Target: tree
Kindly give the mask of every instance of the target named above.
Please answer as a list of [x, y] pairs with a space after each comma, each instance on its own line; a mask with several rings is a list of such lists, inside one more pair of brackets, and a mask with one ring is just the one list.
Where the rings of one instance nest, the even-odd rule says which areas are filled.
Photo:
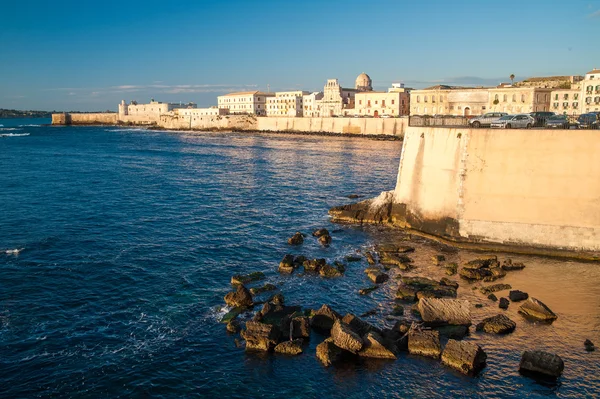
[[509, 78], [511, 79], [511, 85], [514, 84], [514, 80], [515, 76], [514, 74], [511, 74]]

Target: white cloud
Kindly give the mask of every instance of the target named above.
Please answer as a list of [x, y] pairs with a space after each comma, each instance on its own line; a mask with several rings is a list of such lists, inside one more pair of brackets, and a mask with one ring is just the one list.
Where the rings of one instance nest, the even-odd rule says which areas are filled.
[[588, 15], [588, 17], [593, 18], [600, 18], [600, 10], [598, 10]]

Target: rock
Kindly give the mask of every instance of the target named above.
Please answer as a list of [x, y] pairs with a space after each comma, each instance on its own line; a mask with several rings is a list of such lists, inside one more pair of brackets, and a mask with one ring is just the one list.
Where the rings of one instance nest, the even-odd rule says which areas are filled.
[[495, 294], [491, 293], [493, 294], [489, 294], [487, 298], [495, 302], [499, 300], [498, 299]]
[[521, 301], [526, 300], [530, 297], [527, 293], [517, 290], [513, 290], [509, 292], [509, 299], [513, 302], [517, 302]]
[[496, 256], [489, 256], [475, 259], [467, 262], [463, 266], [463, 268], [470, 269], [477, 269], [486, 268], [499, 267], [499, 263]]
[[293, 263], [295, 268], [297, 268], [303, 265], [303, 264], [307, 259], [306, 257], [302, 255], [297, 255], [299, 256], [295, 256], [294, 259]]
[[506, 298], [502, 297], [499, 301], [499, 308], [504, 309], [504, 310], [508, 309], [510, 301]]
[[340, 277], [342, 276], [342, 273], [336, 268], [330, 265], [326, 264], [320, 268], [319, 272], [320, 276], [327, 278], [331, 278]]
[[346, 198], [352, 199], [356, 199], [361, 197], [360, 195], [354, 194], [349, 194], [351, 195], [347, 195]]
[[447, 325], [445, 326], [437, 327], [435, 328], [439, 333], [441, 337], [445, 337], [451, 339], [455, 339], [460, 340], [469, 334], [469, 329], [467, 326], [457, 325]]
[[378, 286], [374, 286], [365, 288], [359, 290], [359, 294], [362, 295], [366, 295], [370, 293], [380, 287]]
[[418, 291], [413, 288], [405, 285], [400, 285], [396, 293], [395, 298], [402, 301], [412, 302], [416, 301], [416, 296], [417, 292]]
[[358, 317], [354, 315], [349, 313], [342, 318], [342, 322], [346, 323], [358, 336], [363, 336], [370, 331], [377, 330], [372, 325], [362, 320]]
[[329, 332], [331, 329], [335, 321], [341, 319], [341, 315], [332, 309], [327, 305], [323, 305], [319, 310], [317, 310], [311, 320], [311, 327], [319, 331], [324, 332]]
[[542, 351], [526, 351], [523, 352], [519, 367], [520, 371], [524, 371], [541, 374], [556, 378], [560, 376], [564, 369], [564, 363], [560, 356]]
[[234, 319], [232, 320], [231, 320], [227, 323], [226, 328], [227, 332], [234, 334], [238, 333], [241, 329], [241, 327], [239, 321], [235, 319]]
[[367, 261], [370, 265], [374, 265], [376, 262], [373, 255], [369, 252], [366, 252], [365, 255]]
[[330, 235], [328, 230], [324, 228], [320, 228], [322, 229], [315, 230], [312, 234], [313, 236], [318, 238], [324, 235]]
[[495, 284], [493, 285], [486, 286], [480, 288], [480, 292], [484, 295], [488, 295], [488, 294], [500, 291], [512, 289], [512, 286], [508, 284]]
[[276, 290], [277, 288], [275, 285], [268, 283], [261, 287], [255, 287], [250, 289], [250, 293], [253, 295], [257, 295], [266, 292]]
[[402, 277], [401, 279], [404, 284], [418, 290], [423, 289], [434, 287], [436, 287], [440, 284], [435, 280], [423, 277]]
[[411, 330], [408, 334], [408, 350], [410, 354], [435, 358], [439, 358], [441, 353], [441, 348], [439, 336], [439, 332], [432, 330]]
[[357, 255], [348, 255], [344, 258], [346, 262], [357, 262], [362, 260], [362, 257]]
[[300, 339], [295, 340], [282, 342], [275, 346], [274, 351], [278, 353], [289, 355], [297, 355], [303, 353], [302, 346], [303, 341]]
[[245, 275], [236, 275], [232, 276], [231, 280], [231, 284], [233, 285], [237, 285], [246, 284], [250, 282], [257, 281], [265, 278], [265, 277], [264, 273], [260, 272], [255, 272]]
[[339, 361], [343, 356], [343, 350], [335, 345], [332, 338], [328, 338], [319, 344], [316, 348], [316, 356], [325, 366], [329, 366]]
[[404, 306], [397, 304], [393, 307], [391, 314], [395, 316], [402, 316], [404, 313]]
[[525, 265], [522, 263], [513, 263], [511, 259], [510, 258], [503, 261], [502, 266], [501, 266], [503, 270], [508, 271], [521, 270], [525, 268]]
[[384, 338], [379, 334], [372, 331], [367, 333], [363, 337], [363, 348], [357, 353], [361, 357], [375, 358], [388, 359], [395, 359], [397, 358], [393, 351], [387, 348], [385, 344]]
[[458, 269], [458, 265], [455, 263], [450, 263], [446, 265], [445, 269], [445, 273], [450, 276], [452, 276], [456, 274]]
[[380, 271], [371, 271], [367, 273], [367, 277], [375, 284], [379, 284], [383, 283], [389, 279], [389, 275]]
[[388, 244], [379, 244], [375, 246], [375, 250], [378, 252], [391, 254], [406, 253], [414, 252], [416, 248], [404, 245]]
[[418, 309], [422, 319], [426, 324], [431, 326], [448, 324], [453, 325], [471, 325], [471, 318], [469, 306], [469, 302], [461, 300], [444, 298], [443, 299], [429, 298], [421, 298], [418, 304]]
[[270, 298], [272, 299], [269, 301], [276, 305], [284, 305], [284, 298], [283, 294], [279, 293]]
[[528, 317], [538, 320], [543, 321], [551, 321], [556, 320], [558, 316], [551, 311], [545, 304], [538, 300], [534, 298], [530, 298], [520, 306], [519, 311], [521, 313]]
[[377, 309], [372, 309], [360, 315], [360, 317], [366, 317], [374, 315], [378, 313]]
[[243, 285], [237, 285], [235, 292], [229, 292], [224, 298], [225, 303], [229, 306], [234, 307], [248, 307], [253, 305], [253, 301], [252, 296], [247, 288]]
[[474, 305], [476, 309], [477, 308], [482, 308], [484, 305], [480, 303], [478, 303]]
[[289, 241], [287, 241], [289, 245], [299, 245], [303, 244], [304, 240], [304, 237], [302, 233], [298, 232], [296, 232], [292, 237], [287, 240]]
[[321, 235], [318, 239], [319, 243], [324, 246], [329, 246], [332, 240], [331, 236], [329, 235]]
[[443, 255], [434, 255], [433, 257], [432, 255], [432, 260], [435, 265], [438, 265], [446, 260], [445, 256]]
[[294, 271], [295, 267], [294, 262], [294, 258], [291, 254], [286, 254], [282, 260], [279, 265], [278, 272], [284, 274], [290, 274]]
[[308, 317], [300, 316], [294, 317], [291, 321], [291, 331], [292, 339], [305, 338], [310, 338], [310, 321]]
[[487, 277], [491, 277], [493, 275], [492, 274], [490, 270], [486, 268], [476, 269], [471, 269], [465, 268], [463, 267], [459, 272], [460, 277], [461, 277], [467, 280], [483, 280]]
[[440, 280], [440, 284], [446, 286], [451, 287], [455, 289], [457, 289], [459, 286], [458, 282], [451, 280], [445, 277]]
[[269, 303], [264, 303], [262, 310], [255, 315], [258, 316], [254, 321], [259, 321], [265, 324], [275, 325], [284, 335], [289, 335], [291, 319], [296, 316], [301, 314], [302, 307], [296, 306], [286, 306]]
[[346, 265], [345, 264], [338, 261], [334, 261], [334, 265], [337, 270], [341, 273], [345, 273], [346, 269]]
[[434, 287], [429, 287], [422, 289], [417, 292], [417, 299], [426, 298], [456, 298], [457, 295], [456, 288], [448, 286], [439, 285]]
[[362, 349], [363, 345], [361, 337], [355, 332], [351, 329], [349, 325], [345, 323], [340, 320], [336, 320], [333, 325], [331, 332], [331, 338], [333, 338], [334, 344], [340, 348], [353, 353], [357, 353]]
[[487, 356], [480, 346], [470, 342], [459, 341], [451, 339], [447, 343], [442, 356], [442, 363], [463, 373], [469, 375], [475, 375], [482, 369], [485, 367]]
[[246, 330], [243, 330], [241, 334], [242, 338], [246, 341], [246, 350], [249, 351], [253, 350], [266, 351], [272, 351], [277, 343], [279, 336], [279, 331], [276, 326], [254, 321], [248, 321], [246, 324]]
[[594, 346], [593, 342], [588, 339], [586, 339], [584, 343], [585, 350], [589, 352], [591, 352], [595, 350], [595, 346]]
[[412, 259], [405, 255], [399, 254], [382, 253], [380, 256], [380, 263], [386, 265], [391, 265], [396, 266], [403, 269], [411, 268], [410, 264], [412, 263]]
[[313, 272], [318, 273], [322, 267], [326, 265], [326, 260], [321, 258], [322, 259], [317, 259], [307, 260], [303, 262], [303, 265], [306, 272]]
[[239, 307], [234, 307], [222, 317], [221, 322], [222, 323], [228, 323], [232, 320], [238, 317], [239, 314], [243, 312], [246, 308], [247, 307], [243, 307], [237, 306]]
[[476, 327], [476, 331], [483, 331], [487, 333], [501, 334], [505, 334], [513, 332], [516, 327], [516, 323], [503, 314], [498, 314], [498, 315], [484, 319], [482, 322], [478, 323]]
[[489, 282], [497, 280], [497, 279], [502, 278], [506, 276], [506, 271], [499, 267], [489, 268], [491, 275], [483, 278], [483, 281]]

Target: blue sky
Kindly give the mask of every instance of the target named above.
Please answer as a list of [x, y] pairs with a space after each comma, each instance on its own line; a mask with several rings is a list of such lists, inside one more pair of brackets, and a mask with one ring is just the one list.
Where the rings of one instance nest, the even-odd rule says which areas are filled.
[[396, 81], [418, 88], [436, 84], [493, 85], [506, 80], [512, 72], [519, 78], [534, 76], [582, 74], [600, 65], [598, 42], [600, 35], [600, 0], [543, 1], [535, 0], [474, 1], [464, 0], [446, 1], [356, 0], [190, 1], [50, 1], [5, 2], [0, 9], [0, 108], [55, 110], [116, 110], [119, 100], [195, 101], [200, 106], [216, 105], [216, 96], [229, 91], [266, 89], [269, 83], [271, 91], [291, 89], [322, 90], [327, 78], [338, 78], [345, 87], [353, 87], [355, 76], [364, 71], [370, 75], [376, 89], [384, 89]]

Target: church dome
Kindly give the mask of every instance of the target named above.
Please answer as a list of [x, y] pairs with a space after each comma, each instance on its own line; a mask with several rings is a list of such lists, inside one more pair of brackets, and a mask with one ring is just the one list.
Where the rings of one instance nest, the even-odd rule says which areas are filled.
[[355, 88], [360, 91], [372, 91], [372, 82], [371, 78], [367, 74], [363, 72], [356, 79], [355, 84]]

